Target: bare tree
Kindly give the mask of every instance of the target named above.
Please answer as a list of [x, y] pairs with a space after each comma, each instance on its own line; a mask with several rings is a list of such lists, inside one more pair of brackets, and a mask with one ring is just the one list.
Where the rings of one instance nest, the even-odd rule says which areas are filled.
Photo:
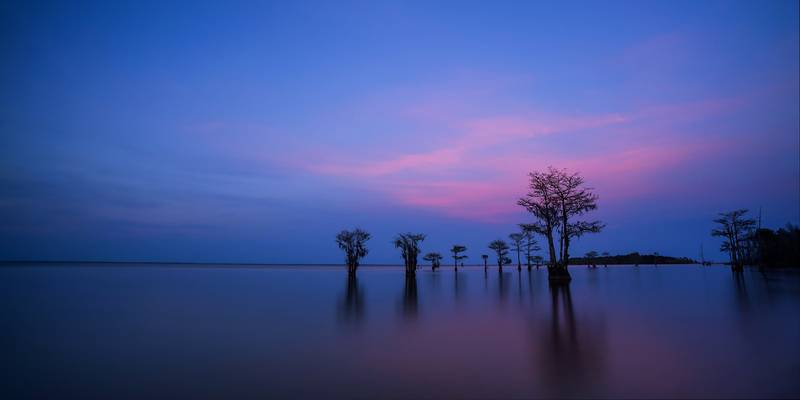
[[498, 265], [500, 273], [502, 271], [502, 266], [510, 263], [510, 259], [507, 257], [509, 248], [508, 244], [504, 241], [499, 239], [491, 242], [488, 247], [496, 252], [497, 259]]
[[740, 209], [720, 214], [718, 218], [714, 220], [719, 226], [712, 230], [712, 236], [721, 237], [725, 239], [720, 250], [729, 253], [732, 269], [736, 271], [742, 271], [744, 260], [744, 250], [742, 244], [745, 235], [755, 227], [756, 220], [744, 217], [748, 210], [746, 209]]
[[549, 267], [555, 267], [556, 258], [555, 244], [553, 234], [559, 225], [558, 210], [558, 206], [550, 181], [552, 180], [551, 175], [547, 172], [540, 172], [537, 171], [529, 173], [529, 191], [524, 197], [519, 199], [517, 204], [525, 207], [527, 211], [533, 214], [536, 220], [533, 224], [521, 224], [522, 228], [528, 231], [543, 235], [547, 240], [549, 256]]
[[533, 232], [524, 229], [524, 246], [526, 257], [527, 268], [530, 272], [532, 266], [531, 263], [534, 258], [532, 255], [533, 252], [541, 250], [534, 236]]
[[[593, 189], [584, 187], [584, 179], [577, 173], [571, 173], [567, 171], [549, 167], [547, 171], [530, 173], [529, 193], [519, 200], [518, 204], [523, 206], [537, 218], [533, 224], [522, 224], [523, 229], [541, 234], [547, 238], [550, 256], [548, 272], [551, 280], [569, 281], [571, 279], [567, 270], [569, 262], [569, 247], [572, 239], [577, 238], [586, 233], [596, 233], [602, 229], [603, 225], [600, 221], [590, 221], [574, 220], [574, 218], [596, 209], [598, 196], [593, 193]], [[559, 234], [559, 258], [556, 257], [554, 234], [557, 230]]]
[[511, 249], [516, 252], [518, 261], [518, 270], [521, 270], [521, 257], [522, 245], [524, 238], [524, 233], [513, 233], [508, 236], [511, 241]]
[[440, 267], [440, 262], [442, 258], [442, 257], [439, 253], [435, 252], [428, 252], [423, 258], [423, 260], [428, 261], [431, 263], [432, 270], [434, 271], [438, 268]]
[[488, 267], [488, 258], [489, 256], [485, 254], [484, 254], [480, 256], [482, 258], [484, 262], [484, 265], [485, 271]]
[[605, 226], [599, 221], [571, 221], [571, 219], [596, 209], [598, 197], [591, 188], [584, 187], [585, 180], [577, 172], [571, 173], [566, 170], [559, 170], [551, 167], [548, 172], [552, 176], [551, 180], [552, 190], [556, 198], [560, 220], [560, 247], [561, 253], [560, 264], [566, 271], [569, 261], [569, 246], [572, 238], [577, 238], [586, 233], [597, 233]]
[[419, 252], [419, 242], [424, 241], [426, 236], [422, 234], [406, 233], [404, 234], [399, 234], [394, 240], [395, 247], [401, 249], [406, 271], [406, 275], [414, 276], [417, 268], [417, 259]]
[[466, 246], [460, 245], [454, 245], [450, 250], [452, 257], [454, 261], [454, 265], [456, 272], [458, 269], [458, 264], [460, 260], [468, 258], [468, 256], [464, 255], [459, 255], [459, 253], [461, 253], [467, 250]]
[[338, 247], [344, 251], [346, 256], [346, 266], [347, 264], [349, 274], [355, 274], [361, 258], [365, 257], [368, 253], [368, 249], [366, 248], [365, 244], [371, 237], [369, 233], [357, 228], [352, 231], [343, 230], [337, 234], [336, 239]]

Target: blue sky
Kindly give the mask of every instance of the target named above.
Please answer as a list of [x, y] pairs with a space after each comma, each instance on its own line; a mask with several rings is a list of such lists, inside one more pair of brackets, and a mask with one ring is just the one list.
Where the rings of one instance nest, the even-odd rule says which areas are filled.
[[338, 230], [358, 226], [374, 233], [367, 262], [398, 262], [399, 256], [390, 243], [395, 232], [418, 231], [429, 234], [423, 250], [445, 252], [453, 243], [465, 244], [476, 260], [490, 240], [508, 235], [529, 218], [514, 202], [525, 192], [525, 173], [551, 165], [581, 171], [602, 199], [596, 216], [609, 224], [605, 232], [579, 240], [574, 251], [651, 252], [696, 257], [701, 242], [712, 256], [719, 244], [708, 235], [715, 212], [736, 208], [762, 209], [765, 225], [773, 227], [800, 220], [800, 104], [798, 3], [793, 1], [755, 2], [635, 2], [536, 2], [436, 2], [161, 3], [157, 2], [5, 2], [0, 10], [0, 259], [158, 260], [244, 262], [339, 262], [342, 258], [332, 239]]

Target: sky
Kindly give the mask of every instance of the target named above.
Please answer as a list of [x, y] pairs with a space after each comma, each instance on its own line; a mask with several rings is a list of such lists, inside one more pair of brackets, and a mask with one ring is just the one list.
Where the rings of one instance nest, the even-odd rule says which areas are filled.
[[395, 233], [426, 232], [422, 250], [444, 253], [454, 244], [466, 244], [471, 261], [477, 263], [491, 240], [505, 237], [533, 218], [515, 203], [527, 190], [527, 173], [551, 166], [580, 172], [599, 196], [599, 209], [588, 216], [607, 223], [603, 232], [578, 239], [571, 252], [652, 253], [697, 258], [702, 245], [708, 258], [723, 260], [717, 239], [709, 236], [716, 213], [742, 207], [761, 214], [764, 227], [800, 223], [800, 12], [797, 1], [725, 1], [433, 2], [57, 2], [6, 1], [0, 4], [0, 260], [89, 260], [275, 263], [339, 263], [344, 259], [333, 238], [339, 230], [359, 227], [373, 233], [365, 263], [400, 263], [400, 253], [390, 244]]

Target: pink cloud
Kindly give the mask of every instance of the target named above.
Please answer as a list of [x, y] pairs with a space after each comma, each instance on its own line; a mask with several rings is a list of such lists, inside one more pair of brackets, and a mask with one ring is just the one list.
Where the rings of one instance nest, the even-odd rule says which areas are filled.
[[[612, 200], [654, 193], [665, 186], [652, 183], [652, 177], [662, 172], [708, 156], [722, 144], [694, 139], [688, 140], [682, 128], [696, 121], [719, 116], [742, 106], [744, 100], [740, 98], [708, 99], [678, 104], [656, 104], [622, 112], [560, 114], [529, 109], [476, 108], [475, 93], [495, 95], [501, 89], [489, 85], [478, 89], [456, 90], [449, 88], [444, 93], [426, 92], [420, 102], [407, 105], [392, 103], [391, 109], [400, 111], [393, 117], [399, 119], [398, 125], [413, 127], [413, 131], [403, 137], [405, 143], [419, 143], [425, 150], [412, 152], [376, 146], [339, 151], [332, 149], [303, 149], [302, 161], [296, 166], [321, 176], [334, 177], [381, 194], [393, 203], [459, 218], [495, 222], [505, 221], [522, 211], [515, 201], [526, 191], [528, 172], [552, 165], [582, 172], [590, 185], [602, 190], [601, 196]], [[369, 156], [377, 152], [383, 154], [381, 159]], [[561, 135], [565, 140], [550, 140]], [[390, 109], [381, 115], [393, 115]]]

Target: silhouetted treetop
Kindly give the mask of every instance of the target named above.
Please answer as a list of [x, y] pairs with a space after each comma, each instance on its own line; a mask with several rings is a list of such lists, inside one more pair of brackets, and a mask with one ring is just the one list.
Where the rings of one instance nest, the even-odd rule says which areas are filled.
[[342, 230], [336, 237], [337, 246], [345, 252], [346, 259], [346, 263], [349, 273], [355, 273], [356, 270], [359, 264], [360, 259], [364, 257], [368, 254], [368, 250], [364, 244], [370, 239], [370, 234], [367, 232], [357, 228], [352, 231]]

